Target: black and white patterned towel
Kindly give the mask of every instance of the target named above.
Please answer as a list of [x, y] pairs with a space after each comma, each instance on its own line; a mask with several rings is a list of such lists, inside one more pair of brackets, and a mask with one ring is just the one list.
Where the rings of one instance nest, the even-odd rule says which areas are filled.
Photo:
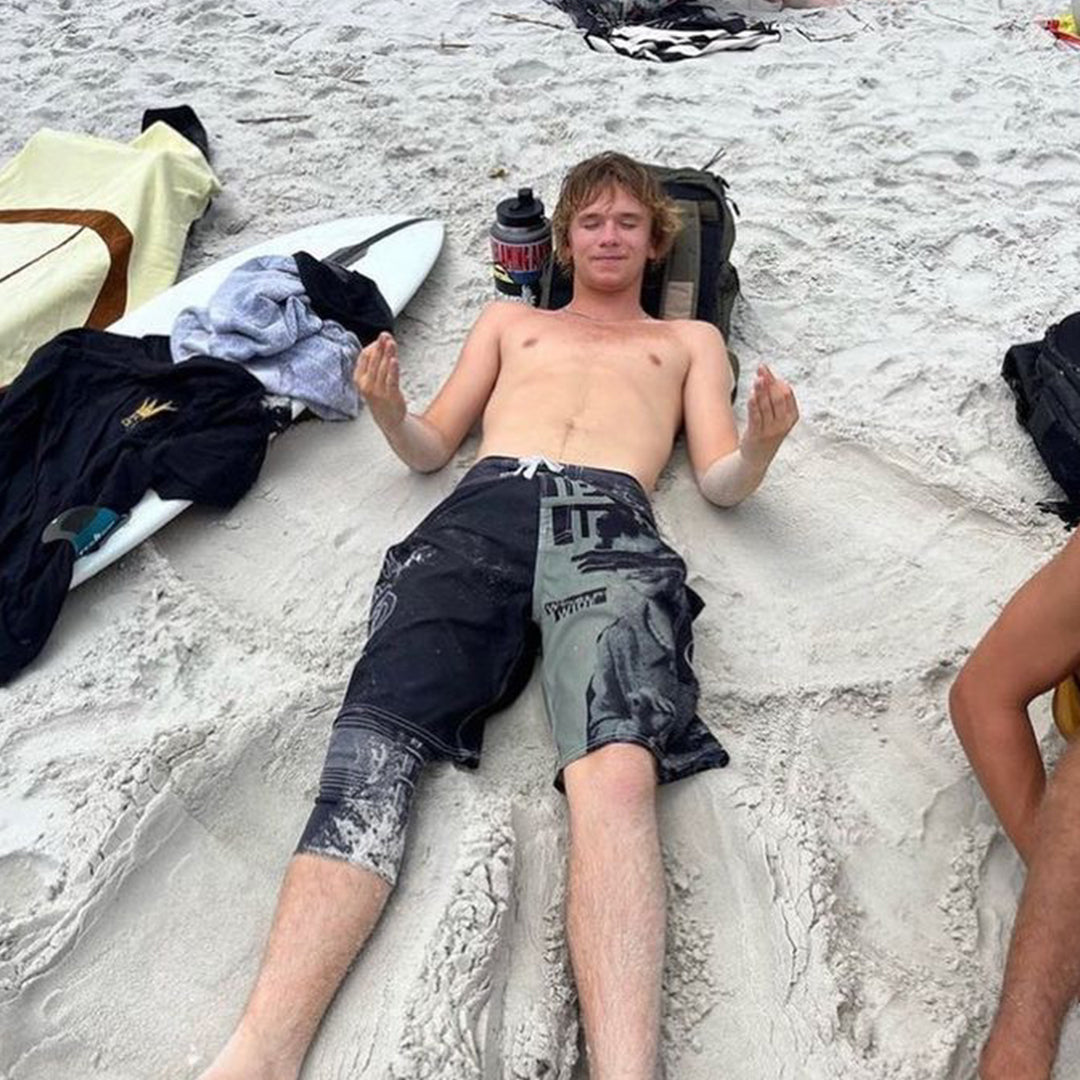
[[716, 52], [753, 50], [764, 44], [780, 40], [779, 29], [764, 23], [747, 24], [745, 20], [733, 17], [725, 21], [734, 25], [724, 28], [696, 29], [668, 29], [644, 25], [616, 27], [605, 34], [585, 34], [586, 43], [595, 51], [615, 52], [628, 57], [656, 62], [670, 62], [704, 56]]
[[721, 51], [746, 51], [780, 39], [780, 31], [774, 24], [748, 21], [742, 16], [725, 9], [727, 0], [548, 0], [555, 6], [568, 13], [585, 33], [586, 43], [595, 51], [605, 51], [654, 62], [667, 62], [698, 57]]

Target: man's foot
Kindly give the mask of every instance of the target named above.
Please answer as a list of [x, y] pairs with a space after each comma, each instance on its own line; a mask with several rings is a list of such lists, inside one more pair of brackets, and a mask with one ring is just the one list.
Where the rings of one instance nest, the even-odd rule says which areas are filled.
[[1050, 1080], [1052, 1070], [1053, 1056], [1044, 1061], [1045, 1048], [1027, 1046], [1027, 1040], [1015, 1039], [995, 1026], [984, 1048], [980, 1059], [979, 1080]]
[[296, 1080], [299, 1071], [298, 1067], [285, 1067], [268, 1059], [262, 1051], [260, 1042], [242, 1028], [238, 1028], [206, 1071], [200, 1074], [198, 1080]]

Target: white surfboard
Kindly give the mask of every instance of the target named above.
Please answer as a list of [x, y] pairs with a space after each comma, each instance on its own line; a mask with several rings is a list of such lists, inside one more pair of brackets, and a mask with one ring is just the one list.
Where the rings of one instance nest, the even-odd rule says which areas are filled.
[[[444, 232], [441, 221], [412, 219], [402, 214], [339, 219], [289, 233], [251, 247], [219, 261], [184, 280], [109, 327], [110, 331], [135, 336], [170, 333], [176, 317], [187, 306], [204, 306], [229, 272], [252, 257], [270, 254], [290, 255], [302, 249], [319, 259], [387, 233], [353, 257], [338, 260], [375, 281], [395, 316], [404, 308], [431, 270], [441, 249]], [[149, 490], [123, 523], [112, 532], [100, 547], [75, 560], [71, 586], [72, 590], [127, 553], [191, 505], [187, 500], [164, 500]]]

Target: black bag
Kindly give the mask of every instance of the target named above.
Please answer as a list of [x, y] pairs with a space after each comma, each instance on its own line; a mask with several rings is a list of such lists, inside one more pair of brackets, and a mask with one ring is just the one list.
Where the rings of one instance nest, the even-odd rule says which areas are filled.
[[[643, 282], [641, 304], [647, 313], [658, 318], [695, 318], [712, 323], [719, 328], [726, 342], [729, 336], [732, 311], [739, 288], [738, 274], [729, 257], [736, 237], [733, 205], [727, 195], [728, 184], [723, 178], [704, 169], [646, 166], [659, 180], [664, 190], [678, 205], [683, 225], [670, 253], [661, 265], [647, 269]], [[556, 309], [570, 303], [573, 282], [551, 256], [542, 271], [539, 304], [541, 308]], [[733, 353], [729, 353], [736, 384], [738, 377], [738, 361]]]
[[1040, 508], [1055, 512], [1072, 526], [1080, 520], [1080, 311], [1050, 327], [1042, 341], [1015, 345], [1007, 351], [1001, 374], [1016, 396], [1016, 414], [1018, 422], [1027, 429], [1053, 478], [1067, 495], [1067, 501], [1039, 503]]

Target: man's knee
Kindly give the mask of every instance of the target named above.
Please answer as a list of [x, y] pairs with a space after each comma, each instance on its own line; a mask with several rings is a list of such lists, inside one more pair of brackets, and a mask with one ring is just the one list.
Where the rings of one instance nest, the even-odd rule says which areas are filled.
[[656, 760], [646, 747], [630, 743], [613, 743], [602, 747], [567, 765], [564, 771], [564, 783], [572, 818], [599, 808], [616, 813], [648, 809], [654, 805], [657, 780]]
[[374, 872], [393, 887], [402, 858], [412, 796], [425, 759], [398, 738], [368, 729], [339, 724], [335, 725], [323, 770], [319, 795], [298, 845], [296, 853], [325, 856]]

